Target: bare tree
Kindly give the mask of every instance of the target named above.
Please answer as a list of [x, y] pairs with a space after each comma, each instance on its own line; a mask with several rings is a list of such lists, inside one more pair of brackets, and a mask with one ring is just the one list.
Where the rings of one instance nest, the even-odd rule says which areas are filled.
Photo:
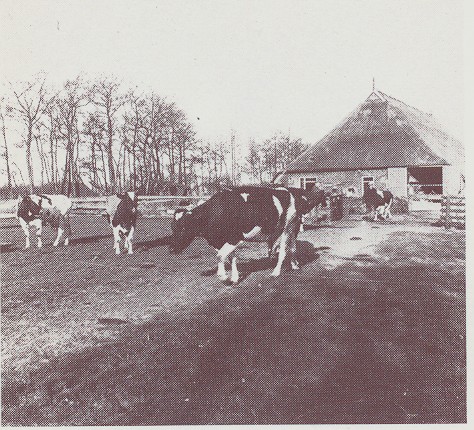
[[77, 157], [78, 159], [78, 147], [80, 139], [79, 124], [78, 124], [81, 108], [85, 106], [88, 102], [87, 91], [84, 87], [81, 76], [77, 76], [74, 80], [69, 80], [65, 82], [62, 94], [58, 96], [56, 105], [58, 110], [59, 131], [64, 143], [66, 151], [65, 164], [61, 186], [61, 192], [69, 196], [79, 194], [79, 179]]
[[125, 96], [120, 91], [120, 84], [117, 80], [108, 78], [103, 78], [92, 85], [92, 99], [99, 110], [104, 119], [106, 138], [106, 149], [108, 176], [109, 178], [110, 192], [114, 193], [117, 187], [116, 180], [116, 176], [114, 160], [114, 136], [118, 128], [117, 123], [117, 112], [123, 105], [125, 101]]
[[247, 166], [246, 170], [250, 173], [253, 178], [260, 183], [269, 182], [280, 172], [286, 169], [287, 165], [298, 156], [307, 149], [307, 145], [303, 143], [301, 139], [291, 139], [289, 132], [287, 133], [277, 132], [272, 136], [264, 140], [260, 143], [256, 143], [254, 140], [250, 142], [249, 152], [246, 158]]
[[12, 177], [10, 167], [9, 149], [8, 146], [6, 134], [5, 117], [3, 113], [3, 109], [5, 105], [3, 97], [0, 105], [0, 119], [2, 123], [1, 128], [2, 126], [2, 135], [4, 143], [4, 150], [2, 155], [5, 159], [6, 163], [6, 167], [8, 195], [11, 199], [12, 195]]
[[34, 129], [49, 106], [54, 101], [54, 96], [49, 96], [45, 87], [46, 77], [37, 75], [31, 83], [23, 84], [20, 90], [14, 89], [12, 84], [10, 84], [11, 88], [16, 100], [16, 105], [12, 107], [25, 127], [25, 135], [24, 139], [26, 161], [29, 183], [28, 188], [31, 193], [33, 192], [34, 182], [33, 166], [31, 148], [33, 140]]

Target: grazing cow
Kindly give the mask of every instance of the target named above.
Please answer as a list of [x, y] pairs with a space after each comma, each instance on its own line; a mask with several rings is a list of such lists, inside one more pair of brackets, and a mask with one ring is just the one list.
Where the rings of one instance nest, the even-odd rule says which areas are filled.
[[389, 191], [385, 191], [377, 190], [373, 184], [369, 184], [369, 185], [364, 195], [364, 199], [365, 203], [370, 211], [373, 207], [374, 213], [374, 221], [376, 221], [379, 216], [384, 219], [391, 217], [390, 207], [391, 207], [393, 200], [393, 194]]
[[270, 252], [278, 238], [280, 238], [280, 250], [277, 263], [271, 276], [279, 276], [283, 262], [288, 252], [293, 252], [296, 247], [293, 243], [293, 236], [297, 228], [299, 217], [298, 208], [303, 205], [303, 200], [284, 187], [270, 188], [251, 186], [244, 186], [224, 190], [217, 193], [207, 201], [191, 210], [180, 210], [176, 212], [172, 227], [173, 232], [170, 247], [170, 251], [174, 253], [182, 252], [197, 237], [204, 237], [218, 252], [218, 275], [221, 280], [227, 280], [227, 274], [225, 268], [226, 260], [232, 256], [232, 268], [230, 280], [234, 283], [238, 282], [239, 276], [236, 265], [236, 258], [233, 254], [238, 245], [243, 241], [255, 240], [259, 235], [268, 236]]
[[19, 196], [17, 204], [17, 217], [24, 232], [26, 240], [25, 248], [29, 248], [30, 244], [29, 233], [29, 227], [33, 225], [36, 229], [37, 243], [38, 248], [42, 248], [42, 229], [44, 225], [49, 224], [54, 228], [57, 228], [57, 236], [52, 246], [58, 246], [63, 233], [65, 237], [64, 244], [68, 245], [71, 232], [69, 218], [69, 214], [72, 202], [67, 196], [61, 195], [38, 195], [34, 194], [23, 197]]
[[134, 192], [128, 192], [106, 197], [106, 217], [113, 230], [114, 240], [114, 247], [116, 254], [120, 254], [120, 241], [123, 236], [124, 238], [124, 247], [128, 250], [128, 254], [133, 254], [132, 245], [132, 240], [136, 223], [138, 202], [138, 195]]

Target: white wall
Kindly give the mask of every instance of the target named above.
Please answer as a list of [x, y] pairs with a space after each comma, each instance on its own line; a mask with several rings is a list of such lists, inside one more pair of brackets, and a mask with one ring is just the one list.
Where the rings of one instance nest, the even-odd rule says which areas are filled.
[[407, 197], [407, 167], [398, 167], [396, 168], [388, 168], [388, 174], [387, 189], [391, 191], [394, 196], [401, 197]]
[[443, 186], [443, 194], [458, 195], [461, 187], [461, 172], [459, 168], [455, 166], [442, 166]]

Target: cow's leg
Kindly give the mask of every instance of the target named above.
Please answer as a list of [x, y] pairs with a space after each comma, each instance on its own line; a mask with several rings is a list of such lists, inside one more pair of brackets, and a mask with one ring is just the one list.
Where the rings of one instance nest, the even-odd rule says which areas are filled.
[[225, 268], [225, 263], [230, 254], [236, 249], [237, 245], [233, 245], [228, 243], [226, 243], [219, 249], [217, 254], [218, 256], [218, 268], [217, 273], [220, 280], [223, 281], [227, 280], [227, 276]]
[[295, 203], [294, 197], [290, 193], [290, 205], [288, 206], [285, 224], [280, 240], [280, 246], [277, 264], [274, 269], [271, 275], [272, 276], [276, 277], [280, 275], [282, 266], [287, 254], [288, 250], [288, 243], [290, 239], [290, 236], [294, 234], [295, 223], [297, 223]]
[[127, 236], [125, 241], [126, 247], [128, 250], [128, 254], [133, 254], [132, 246], [132, 242], [134, 230], [134, 227], [132, 226]]
[[236, 262], [237, 258], [234, 256], [232, 256], [231, 273], [231, 282], [233, 283], [237, 283], [239, 280], [239, 273], [237, 269], [237, 265]]
[[296, 257], [297, 239], [297, 234], [300, 229], [301, 223], [297, 223], [290, 237], [289, 243], [291, 259], [291, 267], [294, 271], [295, 270], [299, 269], [300, 267], [299, 263]]
[[53, 244], [54, 247], [58, 246], [61, 236], [63, 235], [64, 229], [60, 227], [58, 227], [57, 237], [56, 238]]
[[37, 246], [39, 248], [43, 247], [42, 246], [42, 237], [41, 239], [42, 233], [42, 220], [40, 219], [35, 219], [29, 223], [32, 225], [36, 228]]
[[120, 254], [120, 226], [115, 226], [117, 227], [113, 227], [114, 245], [115, 252], [116, 254]]
[[64, 231], [65, 237], [64, 244], [66, 247], [69, 243], [69, 238], [71, 234], [71, 231], [69, 214], [66, 214], [64, 217]]
[[25, 245], [25, 249], [29, 248], [30, 247], [29, 230], [29, 226], [27, 222], [22, 218], [18, 218], [20, 225], [25, 235], [26, 242]]
[[289, 235], [288, 231], [284, 231], [281, 236], [280, 243], [280, 247], [279, 251], [277, 264], [274, 269], [271, 275], [275, 277], [279, 276], [281, 272], [281, 268], [284, 261], [287, 253], [287, 249], [288, 245]]
[[378, 215], [381, 219], [385, 219], [385, 205], [383, 205], [378, 208]]
[[275, 252], [276, 252], [279, 236], [273, 233], [269, 235], [267, 243], [268, 245], [268, 256], [270, 259]]
[[390, 209], [393, 201], [392, 199], [387, 203], [385, 211], [386, 216], [387, 220], [389, 218], [391, 218], [391, 213]]

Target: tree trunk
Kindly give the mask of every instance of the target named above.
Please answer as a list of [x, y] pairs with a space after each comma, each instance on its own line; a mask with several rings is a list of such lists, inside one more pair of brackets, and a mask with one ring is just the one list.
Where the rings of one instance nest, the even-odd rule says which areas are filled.
[[28, 176], [29, 183], [27, 188], [29, 193], [33, 195], [34, 185], [34, 178], [32, 162], [31, 153], [32, 134], [32, 130], [33, 124], [32, 126], [31, 121], [28, 125], [28, 131], [26, 143], [26, 160]]
[[110, 188], [112, 193], [115, 193], [116, 185], [116, 181], [114, 165], [113, 158], [113, 128], [111, 114], [109, 105], [106, 109], [107, 121], [107, 133], [108, 137], [107, 144], [107, 153], [108, 165]]
[[7, 141], [6, 136], [6, 132], [4, 118], [2, 113], [0, 111], [0, 115], [2, 122], [2, 134], [4, 139], [5, 147], [5, 156], [7, 173], [7, 177], [8, 197], [11, 198], [12, 196], [12, 181], [10, 167], [9, 154]]

